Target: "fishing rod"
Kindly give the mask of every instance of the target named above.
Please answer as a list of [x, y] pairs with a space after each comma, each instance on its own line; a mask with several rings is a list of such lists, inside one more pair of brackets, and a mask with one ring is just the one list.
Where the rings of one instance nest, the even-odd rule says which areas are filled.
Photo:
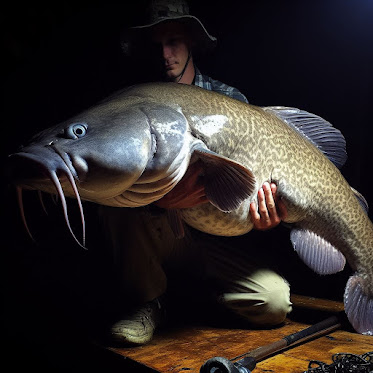
[[250, 373], [256, 367], [256, 363], [290, 346], [297, 345], [329, 333], [341, 327], [341, 323], [335, 315], [298, 332], [289, 335], [275, 342], [262, 346], [230, 359], [222, 357], [214, 357], [206, 361], [200, 368], [200, 373]]

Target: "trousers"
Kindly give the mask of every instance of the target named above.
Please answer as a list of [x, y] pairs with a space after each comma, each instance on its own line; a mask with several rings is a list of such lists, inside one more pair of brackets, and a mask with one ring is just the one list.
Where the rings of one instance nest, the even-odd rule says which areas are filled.
[[123, 295], [135, 303], [144, 303], [155, 299], [165, 294], [168, 286], [167, 272], [175, 274], [186, 283], [198, 284], [198, 290], [204, 289], [208, 294], [204, 295], [243, 318], [254, 325], [263, 326], [271, 326], [280, 324], [291, 310], [290, 287], [286, 280], [265, 264], [256, 261], [255, 252], [260, 249], [243, 250], [230, 244], [229, 238], [209, 235], [185, 227], [185, 238], [176, 238], [169, 225], [167, 213], [161, 209], [137, 208], [119, 208], [100, 206], [100, 217], [108, 243], [113, 249], [113, 262]]

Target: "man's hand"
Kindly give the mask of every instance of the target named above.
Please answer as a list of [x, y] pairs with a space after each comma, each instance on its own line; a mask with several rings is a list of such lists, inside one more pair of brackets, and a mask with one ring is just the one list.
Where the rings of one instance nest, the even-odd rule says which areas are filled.
[[276, 196], [277, 188], [276, 184], [272, 183], [265, 182], [262, 187], [258, 192], [258, 210], [255, 202], [252, 202], [250, 206], [250, 213], [253, 224], [255, 229], [260, 230], [266, 230], [274, 227], [278, 225], [282, 220], [286, 218], [287, 214], [287, 210], [285, 205], [283, 201]]

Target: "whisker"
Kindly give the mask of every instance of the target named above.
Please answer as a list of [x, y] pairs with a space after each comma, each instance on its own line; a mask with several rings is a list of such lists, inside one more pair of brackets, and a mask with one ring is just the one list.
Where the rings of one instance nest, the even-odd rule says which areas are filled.
[[51, 196], [52, 201], [56, 206], [58, 202], [58, 195], [51, 194], [50, 196]]
[[19, 207], [22, 220], [22, 221], [27, 232], [33, 242], [36, 242], [32, 235], [27, 223], [24, 211], [23, 198], [22, 188], [18, 186], [16, 187], [18, 204]]
[[40, 203], [42, 207], [42, 208], [46, 215], [48, 215], [48, 213], [44, 203], [43, 196], [42, 192], [39, 189], [38, 191], [38, 195]]
[[63, 210], [63, 212], [67, 226], [70, 232], [75, 240], [82, 248], [86, 249], [86, 247], [79, 242], [72, 229], [69, 221], [67, 209], [67, 205], [64, 193], [57, 175], [55, 172], [51, 172], [50, 176], [52, 181], [54, 184], [57, 191], [59, 197], [60, 197]]
[[85, 247], [86, 232], [85, 225], [85, 220], [83, 208], [80, 196], [75, 181], [71, 172], [66, 172], [66, 174], [74, 192], [79, 208], [82, 225], [82, 237], [83, 247]]

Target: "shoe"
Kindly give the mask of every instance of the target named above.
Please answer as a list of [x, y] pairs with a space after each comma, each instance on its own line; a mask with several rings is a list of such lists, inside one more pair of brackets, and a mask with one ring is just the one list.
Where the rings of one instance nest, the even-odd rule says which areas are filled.
[[131, 345], [142, 345], [151, 341], [155, 330], [161, 322], [164, 311], [157, 297], [156, 299], [141, 306], [136, 309], [111, 326], [111, 335], [113, 340], [122, 344]]

